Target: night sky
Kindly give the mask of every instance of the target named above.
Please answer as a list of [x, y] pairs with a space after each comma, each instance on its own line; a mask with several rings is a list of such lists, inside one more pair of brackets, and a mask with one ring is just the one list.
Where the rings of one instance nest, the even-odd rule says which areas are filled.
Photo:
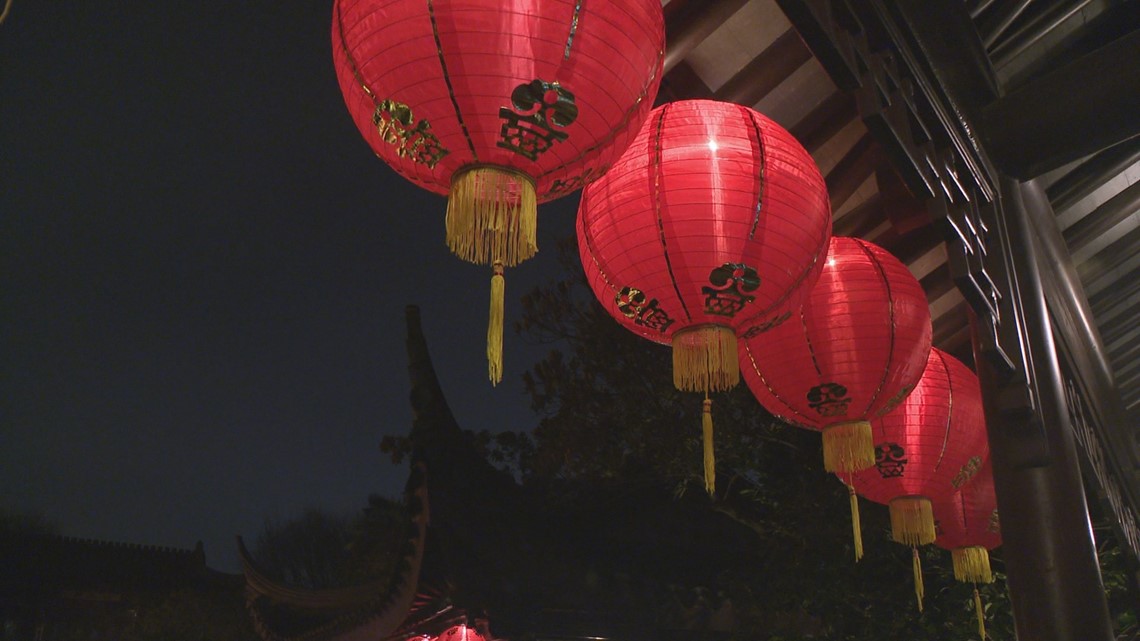
[[[0, 31], [0, 394], [0, 509], [39, 512], [70, 536], [189, 548], [201, 539], [211, 568], [237, 571], [234, 534], [255, 538], [265, 518], [287, 518], [312, 505], [343, 513], [363, 506], [369, 493], [397, 496], [407, 475], [377, 449], [383, 435], [407, 433], [411, 422], [404, 341], [404, 305], [418, 304], [443, 388], [462, 426], [473, 429], [525, 429], [536, 423], [519, 377], [540, 351], [507, 331], [504, 383], [490, 387], [484, 355], [489, 269], [453, 259], [443, 242], [443, 199], [408, 185], [371, 153], [348, 116], [336, 84], [330, 53], [331, 1], [145, 2], [16, 1]], [[507, 273], [507, 328], [519, 312], [518, 295], [557, 273], [554, 241], [572, 233], [576, 196], [539, 208], [539, 256]]]

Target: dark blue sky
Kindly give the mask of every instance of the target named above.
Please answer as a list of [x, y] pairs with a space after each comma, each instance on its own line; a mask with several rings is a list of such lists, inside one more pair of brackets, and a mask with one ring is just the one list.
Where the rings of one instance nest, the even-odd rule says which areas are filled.
[[[442, 383], [460, 423], [469, 428], [528, 428], [535, 422], [518, 379], [538, 350], [507, 333], [505, 382], [491, 389], [483, 356], [489, 270], [453, 259], [443, 242], [443, 199], [407, 185], [373, 155], [352, 125], [337, 88], [330, 55], [331, 0], [119, 3], [16, 0], [0, 32], [0, 330], [2, 369], [0, 420], [0, 508], [40, 511], [70, 536], [185, 547], [203, 539], [211, 567], [237, 570], [232, 535], [256, 536], [264, 517], [287, 517], [308, 506], [357, 510], [371, 492], [398, 494], [406, 475], [377, 450], [383, 434], [406, 433], [410, 425], [403, 321], [405, 304], [418, 303]], [[508, 326], [519, 310], [518, 295], [557, 273], [553, 240], [572, 232], [576, 197], [539, 208], [539, 256], [507, 274]]]

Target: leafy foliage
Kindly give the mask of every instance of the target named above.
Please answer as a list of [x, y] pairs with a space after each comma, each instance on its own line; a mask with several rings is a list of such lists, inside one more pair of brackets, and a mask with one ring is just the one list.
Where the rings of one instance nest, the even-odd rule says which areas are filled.
[[357, 584], [393, 574], [402, 560], [409, 533], [410, 522], [403, 503], [372, 495], [367, 506], [358, 515], [334, 515], [315, 508], [306, 509], [301, 515], [286, 521], [267, 520], [254, 546], [253, 554], [261, 570], [273, 579], [290, 585], [312, 589], [318, 589]]
[[[663, 618], [705, 609], [708, 622], [730, 609], [736, 637], [785, 640], [823, 638], [857, 641], [896, 638], [955, 640], [979, 639], [973, 599], [975, 586], [954, 581], [948, 553], [929, 545], [921, 550], [926, 594], [923, 613], [916, 608], [911, 575], [911, 550], [890, 542], [886, 508], [861, 501], [867, 555], [859, 564], [853, 561], [845, 487], [822, 470], [818, 435], [780, 423], [759, 406], [743, 384], [732, 392], [714, 396], [719, 493], [709, 501], [709, 520], [724, 514], [748, 528], [755, 537], [734, 566], [721, 567], [713, 580], [674, 593], [687, 595], [661, 604]], [[532, 433], [480, 434], [490, 459], [514, 471], [527, 485], [557, 488], [562, 480], [605, 480], [635, 485], [654, 482], [674, 485], [677, 496], [700, 492], [700, 398], [673, 390], [669, 349], [642, 340], [618, 325], [593, 298], [579, 268], [572, 238], [558, 248], [568, 276], [532, 291], [523, 298], [524, 314], [515, 331], [552, 349], [523, 379], [540, 421]], [[988, 639], [1015, 638], [999, 549], [993, 556], [996, 583], [977, 586], [983, 601]]]
[[230, 592], [191, 590], [176, 591], [158, 603], [136, 608], [136, 616], [120, 636], [129, 641], [257, 641], [258, 637], [246, 610], [240, 589], [235, 589]]

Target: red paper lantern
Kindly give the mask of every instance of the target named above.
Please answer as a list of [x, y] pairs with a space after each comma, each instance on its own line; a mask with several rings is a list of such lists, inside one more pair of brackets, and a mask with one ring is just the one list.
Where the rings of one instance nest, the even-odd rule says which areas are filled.
[[474, 628], [467, 625], [462, 624], [453, 626], [449, 628], [436, 637], [434, 641], [489, 641]]
[[930, 352], [925, 370], [914, 390], [897, 408], [872, 423], [876, 454], [875, 467], [852, 474], [847, 481], [859, 495], [889, 507], [893, 541], [912, 546], [916, 593], [921, 610], [923, 593], [917, 545], [931, 544], [935, 539], [932, 501], [947, 500], [975, 476], [988, 456], [988, 444], [979, 383], [973, 372], [959, 361], [934, 347]]
[[991, 464], [988, 458], [975, 476], [948, 499], [933, 503], [937, 537], [933, 543], [952, 552], [955, 576], [960, 582], [993, 582], [988, 551], [1001, 545], [1000, 525]]
[[830, 234], [831, 217], [825, 184], [811, 157], [788, 132], [761, 114], [740, 105], [702, 100], [670, 103], [655, 109], [626, 153], [605, 176], [583, 190], [577, 226], [579, 249], [587, 280], [601, 304], [626, 328], [653, 341], [672, 345], [674, 384], [680, 390], [705, 392], [706, 486], [712, 488], [711, 425], [707, 392], [731, 389], [739, 380], [736, 338], [760, 332], [788, 317], [817, 278]]
[[827, 471], [848, 472], [869, 467], [875, 462], [869, 419], [885, 414], [902, 401], [921, 377], [931, 345], [931, 323], [929, 309], [921, 285], [898, 259], [872, 243], [852, 238], [834, 237], [821, 276], [800, 311], [788, 321], [741, 344], [740, 357], [745, 380], [760, 403], [774, 415], [794, 425], [823, 431], [824, 461]]
[[979, 634], [982, 639], [986, 639], [984, 608], [976, 583], [993, 583], [989, 551], [1001, 545], [1000, 525], [992, 472], [991, 460], [988, 458], [976, 475], [948, 500], [933, 502], [933, 508], [937, 537], [934, 544], [951, 551], [955, 577], [958, 581], [974, 583], [974, 601]]
[[[610, 0], [584, 3], [579, 0], [426, 0], [335, 0], [332, 30], [334, 63], [345, 102], [357, 126], [376, 154], [403, 176], [424, 189], [449, 196], [446, 221], [447, 244], [461, 259], [493, 266], [495, 277], [492, 325], [501, 324], [501, 270], [535, 254], [536, 204], [568, 194], [605, 172], [627, 146], [650, 109], [660, 81], [664, 47], [663, 16], [659, 0]], [[492, 382], [501, 377], [501, 341], [501, 328], [497, 337], [488, 335]]]
[[988, 455], [988, 444], [978, 379], [971, 370], [951, 356], [934, 347], [930, 353], [926, 369], [914, 390], [895, 410], [872, 422], [876, 456], [873, 468], [854, 473], [850, 479], [859, 495], [891, 507], [892, 535], [897, 542], [909, 545], [929, 544], [935, 540], [931, 501], [948, 499], [968, 482], [981, 468]]

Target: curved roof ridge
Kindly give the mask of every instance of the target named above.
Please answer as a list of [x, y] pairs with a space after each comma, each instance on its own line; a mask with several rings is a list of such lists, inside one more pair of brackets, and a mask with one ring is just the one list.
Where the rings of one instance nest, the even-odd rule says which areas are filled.
[[177, 547], [114, 541], [61, 535], [54, 537], [56, 541], [67, 544], [84, 545], [93, 547], [137, 552], [162, 554], [176, 556], [191, 556], [198, 552], [198, 548], [175, 548]]
[[[311, 639], [337, 639], [341, 641], [369, 641], [390, 636], [406, 618], [417, 593], [430, 515], [425, 477], [426, 471], [422, 464], [414, 464], [405, 497], [414, 513], [415, 541], [406, 570], [395, 577], [353, 587], [316, 590], [286, 586], [267, 577], [259, 570], [239, 537], [239, 550], [247, 583], [247, 603], [257, 629], [262, 638], [283, 641], [305, 641]], [[307, 610], [334, 610], [340, 612], [332, 620], [314, 629], [297, 635], [280, 634], [261, 617], [254, 602], [261, 595], [280, 604]]]

